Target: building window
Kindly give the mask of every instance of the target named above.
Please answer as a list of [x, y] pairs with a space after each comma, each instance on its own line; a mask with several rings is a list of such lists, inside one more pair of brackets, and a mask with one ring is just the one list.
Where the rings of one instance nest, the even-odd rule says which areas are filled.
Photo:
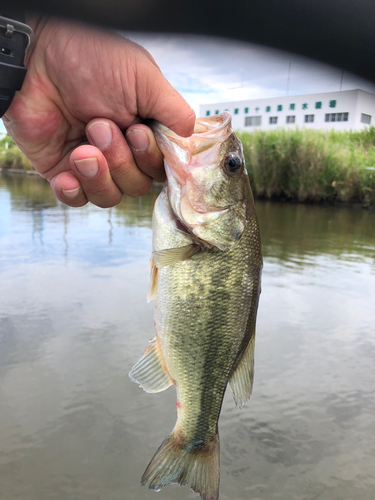
[[249, 111], [249, 108], [247, 107], [246, 108], [245, 106], [244, 111], [246, 115]]
[[266, 108], [266, 112], [270, 112], [271, 110], [271, 106], [267, 106]]
[[334, 108], [336, 107], [336, 100], [330, 100], [329, 103], [329, 107]]
[[321, 109], [322, 107], [322, 103], [323, 102], [319, 101], [315, 103], [315, 108], [317, 109]]
[[337, 113], [336, 116], [336, 121], [348, 121], [348, 113]]
[[361, 123], [364, 123], [370, 125], [371, 123], [371, 115], [365, 114], [362, 113], [361, 116]]
[[219, 114], [219, 110], [215, 110], [215, 115]]
[[310, 115], [305, 115], [305, 123], [310, 123], [314, 122], [314, 115], [312, 114], [308, 114]]
[[308, 109], [308, 103], [303, 103], [302, 105], [302, 109]]
[[277, 117], [270, 117], [269, 120], [269, 124], [277, 124]]
[[277, 111], [282, 111], [282, 105], [278, 105], [277, 107]]
[[208, 109], [206, 112], [206, 116], [210, 116], [210, 112]]
[[245, 117], [245, 126], [260, 126], [261, 124], [261, 116], [248, 116], [250, 117]]
[[295, 115], [290, 115], [292, 116], [287, 116], [286, 118], [286, 122], [287, 124], [294, 123], [295, 123]]
[[345, 112], [346, 113], [329, 113], [325, 115], [325, 121], [328, 122], [335, 122], [348, 121], [348, 119], [349, 113]]
[[234, 110], [234, 114], [238, 114], [239, 112], [239, 108], [235, 108]]
[[260, 109], [261, 108], [257, 107], [255, 109], [257, 113], [258, 113], [258, 112]]
[[295, 103], [291, 103], [289, 106], [290, 111], [291, 110], [295, 110]]

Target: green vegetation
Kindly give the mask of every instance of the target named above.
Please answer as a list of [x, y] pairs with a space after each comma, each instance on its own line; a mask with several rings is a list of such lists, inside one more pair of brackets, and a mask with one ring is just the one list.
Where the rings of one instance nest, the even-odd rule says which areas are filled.
[[[364, 207], [375, 206], [375, 126], [359, 131], [342, 132], [307, 129], [277, 129], [269, 132], [259, 131], [239, 133], [243, 146], [251, 183], [254, 191], [258, 197], [269, 198], [283, 198], [305, 202], [336, 201], [361, 203]], [[11, 169], [33, 170], [30, 162], [21, 152], [10, 137], [7, 136], [0, 140], [0, 168]]]
[[295, 199], [304, 202], [335, 201], [362, 203], [365, 208], [375, 204], [375, 126], [361, 131], [327, 131], [308, 129], [276, 129], [270, 132], [260, 131], [248, 132], [238, 134], [243, 144], [246, 161], [253, 189], [258, 197]]
[[[0, 140], [0, 168], [9, 169], [21, 169], [27, 171], [34, 170], [30, 162], [20, 150], [14, 142], [10, 136], [6, 135], [5, 137]], [[8, 149], [6, 149], [6, 144], [8, 144]]]

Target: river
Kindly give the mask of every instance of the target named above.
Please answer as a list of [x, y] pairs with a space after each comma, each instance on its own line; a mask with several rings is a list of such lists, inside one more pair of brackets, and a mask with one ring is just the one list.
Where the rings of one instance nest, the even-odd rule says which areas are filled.
[[[156, 190], [140, 199], [126, 199], [116, 208], [104, 210], [91, 206], [70, 209], [56, 201], [47, 183], [36, 177], [0, 175], [0, 500], [157, 500], [199, 499], [190, 489], [170, 485], [157, 494], [139, 486], [140, 478], [154, 452], [173, 427], [176, 415], [174, 388], [158, 394], [145, 394], [127, 375], [153, 335], [153, 303], [146, 304], [152, 232], [151, 219]], [[221, 443], [221, 500], [373, 500], [375, 483], [375, 212], [357, 209], [257, 201], [257, 208], [262, 236], [264, 267], [257, 331], [254, 392], [249, 405], [240, 411], [235, 407], [230, 392], [226, 394], [219, 426]]]

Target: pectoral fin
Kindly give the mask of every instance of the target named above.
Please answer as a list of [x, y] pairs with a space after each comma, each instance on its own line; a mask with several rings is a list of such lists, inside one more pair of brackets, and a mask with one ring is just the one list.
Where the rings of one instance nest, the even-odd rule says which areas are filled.
[[151, 256], [150, 265], [151, 272], [150, 273], [150, 278], [149, 291], [147, 297], [147, 301], [148, 303], [153, 299], [155, 298], [157, 290], [157, 279], [158, 269], [155, 264], [153, 256]]
[[234, 400], [237, 406], [241, 408], [248, 403], [252, 391], [254, 375], [254, 358], [255, 336], [255, 332], [254, 332], [240, 362], [229, 381], [230, 386]]
[[130, 379], [139, 384], [145, 391], [150, 393], [159, 392], [166, 390], [170, 386], [174, 384], [167, 371], [162, 353], [156, 337], [155, 337], [146, 349], [144, 354], [140, 359], [133, 367], [129, 374]]
[[153, 252], [153, 256], [154, 262], [157, 268], [160, 268], [180, 262], [188, 259], [197, 252], [200, 248], [198, 245], [192, 244], [185, 246], [181, 247], [162, 250]]

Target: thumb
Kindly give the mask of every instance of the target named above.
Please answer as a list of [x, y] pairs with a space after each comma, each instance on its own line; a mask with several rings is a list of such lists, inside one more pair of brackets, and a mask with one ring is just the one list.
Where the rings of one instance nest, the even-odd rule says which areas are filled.
[[193, 134], [195, 121], [195, 112], [185, 100], [172, 86], [163, 75], [158, 67], [154, 67], [152, 72], [149, 67], [146, 73], [146, 78], [143, 82], [143, 88], [146, 98], [139, 101], [139, 114], [142, 119], [154, 119], [158, 121], [175, 132], [176, 134], [187, 137]]

